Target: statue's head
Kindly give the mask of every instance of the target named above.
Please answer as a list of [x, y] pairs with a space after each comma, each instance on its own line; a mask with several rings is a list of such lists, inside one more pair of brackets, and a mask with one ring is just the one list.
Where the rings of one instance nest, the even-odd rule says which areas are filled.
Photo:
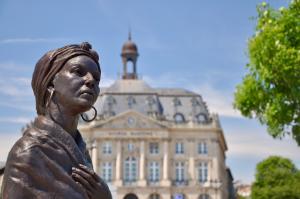
[[76, 115], [89, 110], [95, 102], [99, 93], [99, 83], [101, 75], [101, 71], [99, 63], [99, 55], [94, 51], [89, 43], [85, 42], [79, 45], [69, 45], [46, 53], [36, 64], [32, 79], [32, 87], [36, 100], [36, 109], [38, 115], [45, 115], [49, 104], [49, 100], [54, 100], [54, 103], [62, 107], [64, 111], [68, 111], [72, 114]]

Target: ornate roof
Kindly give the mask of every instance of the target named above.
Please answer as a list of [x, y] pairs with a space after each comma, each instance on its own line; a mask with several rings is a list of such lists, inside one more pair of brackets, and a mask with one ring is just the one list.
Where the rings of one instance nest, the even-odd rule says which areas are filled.
[[98, 110], [99, 120], [104, 120], [130, 110], [133, 110], [140, 113], [154, 118], [158, 120], [164, 120], [179, 123], [184, 123], [192, 121], [194, 122], [203, 123], [209, 122], [210, 118], [211, 118], [205, 103], [200, 95], [191, 91], [185, 89], [175, 88], [152, 88], [147, 83], [142, 80], [137, 79], [131, 80], [122, 79], [116, 81], [110, 86], [102, 89], [95, 106]]

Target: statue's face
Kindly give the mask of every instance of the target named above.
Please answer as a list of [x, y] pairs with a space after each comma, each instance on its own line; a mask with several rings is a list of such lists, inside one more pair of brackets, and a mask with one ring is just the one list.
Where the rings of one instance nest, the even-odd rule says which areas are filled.
[[53, 81], [53, 85], [55, 90], [55, 99], [58, 104], [64, 107], [64, 110], [70, 113], [75, 115], [86, 111], [90, 109], [95, 102], [99, 94], [99, 90], [100, 72], [97, 65], [90, 57], [82, 55], [83, 56], [78, 56], [68, 60], [62, 69], [55, 77]]

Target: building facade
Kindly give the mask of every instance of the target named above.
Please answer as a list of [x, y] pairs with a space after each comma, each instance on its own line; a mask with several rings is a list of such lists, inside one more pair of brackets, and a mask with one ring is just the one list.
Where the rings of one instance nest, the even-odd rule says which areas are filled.
[[153, 88], [137, 77], [137, 66], [138, 50], [130, 35], [128, 40], [123, 46], [121, 55], [123, 64], [123, 73], [121, 79], [117, 80], [110, 86], [102, 89], [95, 106], [98, 111], [96, 120], [90, 123], [81, 124], [80, 129], [83, 136], [88, 143], [95, 171], [109, 184], [112, 190], [114, 199], [228, 199], [230, 194], [229, 186], [233, 179], [228, 176], [228, 169], [225, 163], [227, 146], [217, 115], [210, 114], [205, 103], [199, 94], [183, 89]]

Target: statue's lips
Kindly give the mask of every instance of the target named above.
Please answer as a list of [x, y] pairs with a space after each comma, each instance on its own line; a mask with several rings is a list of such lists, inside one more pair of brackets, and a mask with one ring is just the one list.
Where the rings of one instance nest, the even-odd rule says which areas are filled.
[[94, 97], [94, 93], [91, 91], [83, 91], [79, 94], [82, 96]]

